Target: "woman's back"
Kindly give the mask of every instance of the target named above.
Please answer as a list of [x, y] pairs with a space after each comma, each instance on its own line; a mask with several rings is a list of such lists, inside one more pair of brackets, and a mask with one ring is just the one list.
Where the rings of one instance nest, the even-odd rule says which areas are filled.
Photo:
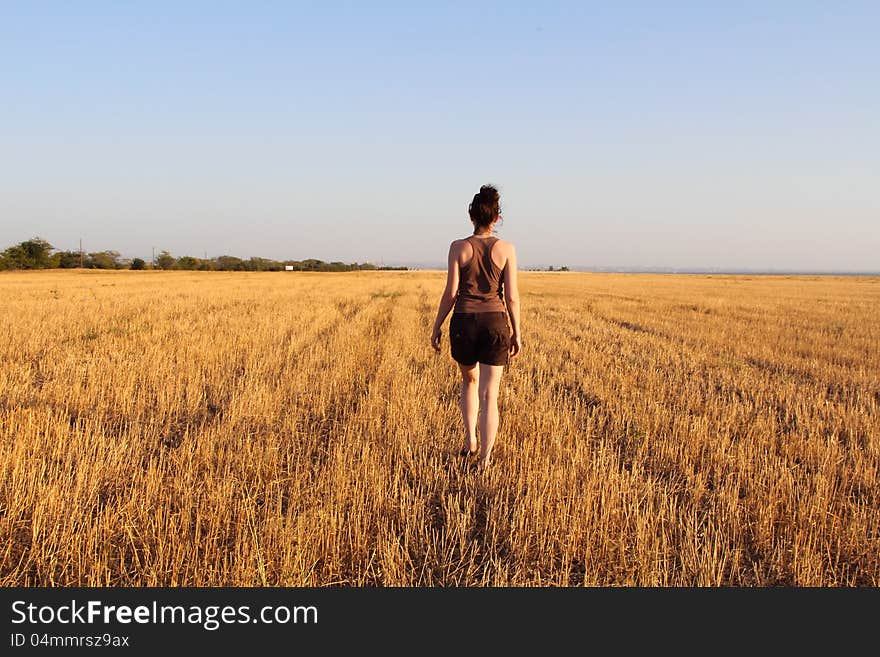
[[500, 239], [493, 236], [486, 238], [471, 236], [463, 240], [472, 246], [473, 255], [466, 263], [459, 266], [460, 274], [458, 292], [453, 312], [458, 313], [505, 312], [503, 284], [503, 271], [492, 258], [493, 247]]

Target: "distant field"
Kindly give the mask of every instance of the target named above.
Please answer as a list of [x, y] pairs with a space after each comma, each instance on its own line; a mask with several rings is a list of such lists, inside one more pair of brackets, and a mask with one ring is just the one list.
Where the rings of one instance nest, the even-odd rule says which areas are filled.
[[524, 350], [502, 379], [501, 425], [491, 471], [475, 472], [454, 456], [461, 442], [457, 376], [445, 326], [442, 356], [430, 349], [430, 329], [445, 280], [444, 272], [258, 273], [58, 271], [0, 274], [0, 570], [0, 585], [15, 585], [421, 585], [880, 585], [880, 277], [520, 273]]

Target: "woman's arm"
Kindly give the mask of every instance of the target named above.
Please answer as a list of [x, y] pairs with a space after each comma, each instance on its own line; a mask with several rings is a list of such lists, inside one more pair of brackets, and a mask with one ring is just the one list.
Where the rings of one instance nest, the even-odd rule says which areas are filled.
[[508, 259], [504, 271], [504, 295], [512, 331], [510, 350], [510, 355], [515, 356], [521, 351], [520, 301], [520, 297], [518, 288], [517, 259], [515, 248], [511, 243]]
[[441, 347], [442, 326], [447, 316], [454, 306], [456, 300], [460, 273], [459, 274], [457, 245], [455, 241], [450, 244], [447, 261], [448, 266], [446, 287], [440, 300], [437, 314], [432, 332], [431, 341], [433, 347], [439, 354]]

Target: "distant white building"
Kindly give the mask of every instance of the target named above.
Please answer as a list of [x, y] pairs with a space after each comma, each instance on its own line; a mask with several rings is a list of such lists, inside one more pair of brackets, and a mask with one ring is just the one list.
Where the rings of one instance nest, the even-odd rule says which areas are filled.
[[285, 265], [285, 271], [293, 271], [294, 269], [295, 268], [291, 265]]

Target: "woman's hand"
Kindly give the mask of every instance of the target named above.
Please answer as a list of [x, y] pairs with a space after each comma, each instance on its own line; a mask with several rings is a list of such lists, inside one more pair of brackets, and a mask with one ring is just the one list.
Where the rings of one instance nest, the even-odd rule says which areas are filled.
[[442, 330], [440, 327], [435, 327], [432, 332], [431, 339], [431, 344], [434, 349], [439, 354], [441, 350]]
[[513, 333], [510, 338], [510, 342], [509, 353], [510, 357], [516, 357], [520, 352], [522, 348], [522, 342], [521, 337], [518, 333]]

